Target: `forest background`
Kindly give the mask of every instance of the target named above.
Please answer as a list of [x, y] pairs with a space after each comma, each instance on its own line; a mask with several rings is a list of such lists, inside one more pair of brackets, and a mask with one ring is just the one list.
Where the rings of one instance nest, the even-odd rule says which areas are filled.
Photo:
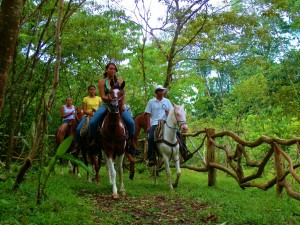
[[[2, 0], [0, 19], [0, 49], [3, 53], [0, 60], [0, 77], [1, 81], [0, 104], [1, 113], [0, 124], [0, 155], [5, 155], [6, 169], [10, 168], [12, 157], [17, 152], [27, 156], [31, 161], [45, 149], [50, 141], [49, 135], [53, 135], [61, 123], [60, 108], [68, 97], [72, 97], [74, 106], [81, 107], [82, 98], [88, 94], [87, 87], [91, 84], [97, 85], [103, 74], [107, 63], [111, 61], [116, 62], [119, 70], [118, 75], [126, 81], [126, 99], [134, 115], [144, 110], [148, 100], [154, 97], [153, 91], [156, 84], [162, 84], [169, 89], [167, 96], [172, 102], [185, 105], [190, 132], [209, 127], [219, 130], [231, 130], [248, 140], [254, 140], [263, 135], [271, 137], [290, 138], [299, 136], [299, 120], [300, 102], [299, 89], [300, 54], [299, 50], [300, 0], [224, 0], [221, 4], [215, 5], [209, 0], [178, 1], [157, 1], [152, 4], [162, 4], [161, 9], [165, 9], [155, 26], [151, 23], [154, 13], [141, 1], [137, 1], [134, 12], [125, 11], [118, 0], [101, 1], [75, 0], [66, 1], [58, 0], [44, 0], [8, 1]], [[7, 46], [11, 46], [9, 54], [4, 53]], [[12, 17], [7, 21], [3, 18], [10, 13]]]

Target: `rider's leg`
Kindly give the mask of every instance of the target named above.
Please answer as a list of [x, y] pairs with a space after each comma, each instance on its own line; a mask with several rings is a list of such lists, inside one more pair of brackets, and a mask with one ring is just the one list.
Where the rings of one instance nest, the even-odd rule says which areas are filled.
[[184, 138], [181, 132], [177, 131], [176, 134], [180, 143], [179, 142], [180, 146], [179, 144], [179, 150], [184, 160], [184, 162], [190, 159], [191, 157], [192, 159], [193, 154], [189, 151], [186, 145], [185, 139]]
[[64, 122], [60, 127], [60, 131], [63, 135], [64, 137], [66, 129], [68, 125], [69, 124]]
[[95, 137], [97, 132], [97, 128], [98, 124], [102, 124], [102, 123], [104, 119], [107, 108], [108, 107], [104, 104], [102, 104], [96, 111], [92, 117], [90, 121], [89, 128], [89, 136], [92, 141]]
[[134, 142], [135, 129], [135, 125], [134, 121], [132, 117], [128, 111], [123, 111], [122, 114], [122, 118], [128, 130], [129, 136], [129, 148], [126, 148], [127, 152], [130, 154], [136, 154], [135, 149], [133, 144]]
[[76, 129], [75, 134], [75, 143], [79, 143], [80, 139], [80, 131], [84, 123], [87, 118], [88, 117], [83, 117], [79, 123]]
[[155, 149], [154, 135], [154, 131], [157, 126], [158, 125], [155, 125], [151, 127], [148, 138], [148, 152], [147, 156], [149, 163], [148, 161], [148, 166], [154, 166], [156, 164]]

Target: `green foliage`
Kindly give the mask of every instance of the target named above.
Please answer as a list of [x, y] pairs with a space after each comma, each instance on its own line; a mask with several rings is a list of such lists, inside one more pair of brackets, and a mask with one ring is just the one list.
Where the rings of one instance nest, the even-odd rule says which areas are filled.
[[19, 192], [11, 192], [11, 186], [14, 180], [10, 179], [1, 184], [0, 194], [1, 198], [0, 203], [0, 218], [1, 224], [78, 224], [92, 224], [93, 220], [90, 213], [93, 209], [91, 204], [84, 199], [74, 194], [74, 192], [71, 187], [77, 183], [76, 178], [70, 175], [72, 177], [67, 178], [52, 176], [49, 181], [49, 185], [47, 187], [45, 201], [40, 205], [36, 206], [37, 181], [36, 174], [32, 173], [26, 178], [31, 180], [25, 183], [20, 187]]
[[87, 183], [85, 179], [80, 179], [70, 174], [51, 176], [47, 190], [47, 197], [41, 205], [37, 206], [34, 201], [34, 197], [37, 191], [37, 182], [34, 173], [29, 173], [27, 179], [32, 180], [23, 184], [17, 193], [12, 193], [10, 189], [12, 181], [8, 180], [1, 184], [0, 195], [0, 221], [4, 224], [108, 224], [114, 223], [131, 224], [137, 223], [146, 224], [153, 221], [163, 224], [200, 224], [204, 223], [211, 224], [220, 224], [224, 223], [236, 225], [243, 224], [272, 224], [277, 225], [300, 224], [299, 211], [300, 213], [299, 202], [284, 195], [278, 199], [275, 195], [275, 187], [267, 191], [263, 191], [255, 188], [249, 188], [242, 190], [238, 185], [235, 180], [221, 172], [217, 174], [217, 187], [207, 187], [207, 174], [183, 169], [179, 185], [175, 191], [169, 192], [165, 172], [161, 172], [156, 185], [146, 169], [136, 174], [135, 181], [130, 181], [126, 172], [124, 178], [127, 197], [117, 201], [111, 199], [111, 187], [108, 181], [107, 171], [102, 168], [100, 172], [101, 182], [99, 186], [93, 183]]
[[69, 148], [74, 138], [74, 136], [72, 135], [68, 137], [58, 146], [56, 153], [54, 157], [52, 157], [47, 167], [45, 167], [46, 174], [46, 178], [50, 176], [50, 173], [54, 170], [56, 163], [58, 159], [65, 159], [69, 160], [74, 163], [79, 165], [80, 167], [84, 169], [88, 172], [92, 174], [94, 174], [92, 170], [85, 165], [81, 160], [75, 158], [71, 155], [66, 153], [66, 152]]

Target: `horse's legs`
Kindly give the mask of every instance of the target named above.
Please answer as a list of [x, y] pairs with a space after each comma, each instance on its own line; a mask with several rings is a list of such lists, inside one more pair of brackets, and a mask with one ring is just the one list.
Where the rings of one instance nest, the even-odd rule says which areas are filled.
[[117, 192], [116, 179], [116, 172], [114, 166], [113, 160], [112, 157], [108, 157], [110, 158], [107, 158], [107, 162], [106, 162], [108, 170], [109, 178], [109, 180], [112, 185], [112, 190], [113, 194], [112, 195], [113, 199], [117, 199], [119, 197]]
[[95, 174], [95, 178], [97, 185], [99, 182], [99, 167], [98, 162], [96, 158], [97, 156], [94, 154], [93, 153], [90, 157], [91, 161], [91, 163], [94, 167], [94, 169], [96, 176]]
[[[81, 152], [84, 163], [88, 168], [88, 164], [87, 151], [86, 146], [81, 146], [80, 149], [81, 147]], [[92, 182], [91, 178], [89, 174], [89, 172], [87, 172], [87, 180], [88, 182]], [[93, 163], [91, 161], [91, 163], [93, 167]]]
[[122, 164], [124, 156], [124, 154], [120, 156], [117, 156], [116, 158], [116, 162], [117, 168], [119, 179], [119, 183], [121, 195], [124, 197], [126, 196], [126, 192], [124, 187], [123, 178], [123, 168]]
[[173, 189], [172, 180], [170, 166], [168, 158], [165, 154], [163, 154], [163, 158], [164, 160], [166, 173], [169, 186], [172, 191]]
[[135, 172], [135, 160], [131, 154], [126, 154], [127, 157], [130, 163], [130, 172], [129, 179], [133, 180]]
[[[79, 159], [79, 155], [81, 148], [78, 146], [80, 145], [74, 142], [72, 145], [71, 151], [70, 153], [75, 159]], [[79, 167], [77, 163], [74, 163], [73, 168], [72, 174], [73, 172], [73, 174], [77, 174], [78, 177], [81, 177], [80, 170], [79, 172]]]
[[175, 161], [176, 175], [176, 179], [174, 184], [173, 185], [174, 188], [177, 188], [179, 181], [180, 175], [181, 177], [180, 162], [179, 155], [177, 154], [173, 157], [174, 163]]

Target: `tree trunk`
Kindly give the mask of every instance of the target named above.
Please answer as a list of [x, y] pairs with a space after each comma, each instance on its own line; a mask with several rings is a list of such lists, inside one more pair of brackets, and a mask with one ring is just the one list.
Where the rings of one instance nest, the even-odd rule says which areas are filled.
[[0, 61], [0, 115], [4, 106], [5, 96], [5, 89], [8, 77], [12, 62], [17, 39], [19, 31], [19, 25], [23, 9], [24, 4], [24, 0], [2, 0], [0, 14], [0, 56], [1, 54]]

